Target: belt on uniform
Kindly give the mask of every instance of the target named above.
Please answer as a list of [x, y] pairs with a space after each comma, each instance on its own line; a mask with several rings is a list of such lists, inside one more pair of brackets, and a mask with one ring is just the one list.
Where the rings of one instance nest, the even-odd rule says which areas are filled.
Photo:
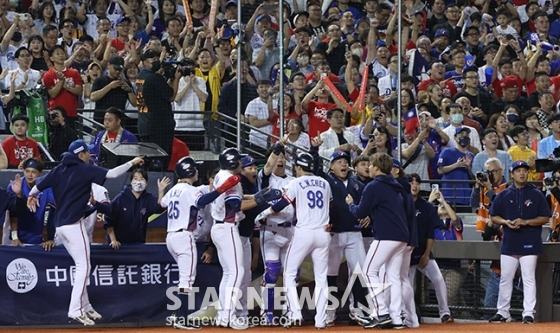
[[276, 227], [289, 228], [293, 226], [294, 225], [290, 222], [286, 222], [277, 224], [276, 223], [266, 224], [266, 226], [271, 227]]
[[191, 230], [188, 230], [183, 228], [175, 231], [174, 231], [175, 233], [184, 232], [191, 232]]
[[237, 224], [237, 222], [232, 222], [222, 221], [216, 220], [215, 223], [218, 224]]

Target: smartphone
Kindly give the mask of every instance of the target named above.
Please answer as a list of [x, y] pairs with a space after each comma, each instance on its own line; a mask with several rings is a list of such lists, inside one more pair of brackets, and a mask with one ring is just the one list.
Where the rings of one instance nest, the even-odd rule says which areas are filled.
[[431, 186], [432, 192], [438, 192], [439, 190], [439, 185], [437, 184], [432, 184], [432, 188]]
[[546, 2], [545, 0], [544, 6], [550, 6], [551, 2], [552, 1], [547, 0]]
[[369, 136], [369, 140], [374, 140], [375, 139], [375, 135], [372, 133], [370, 134], [369, 134], [368, 138]]
[[321, 73], [321, 79], [327, 76], [327, 74], [325, 73]]
[[19, 19], [22, 20], [27, 20], [28, 18], [28, 14], [26, 13], [18, 13]]

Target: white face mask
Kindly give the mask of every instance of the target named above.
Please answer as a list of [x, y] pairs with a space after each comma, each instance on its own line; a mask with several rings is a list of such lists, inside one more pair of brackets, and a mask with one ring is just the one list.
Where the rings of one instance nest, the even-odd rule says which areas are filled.
[[352, 54], [356, 55], [362, 59], [363, 53], [363, 48], [356, 48], [351, 50]]
[[132, 190], [136, 192], [141, 192], [145, 190], [146, 188], [146, 182], [142, 181], [132, 181], [131, 184]]

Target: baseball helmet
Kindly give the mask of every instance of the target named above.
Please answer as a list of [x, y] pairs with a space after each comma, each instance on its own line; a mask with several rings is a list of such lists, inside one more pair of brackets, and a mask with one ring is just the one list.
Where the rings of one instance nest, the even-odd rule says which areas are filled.
[[308, 153], [304, 152], [299, 152], [296, 157], [295, 162], [295, 164], [301, 167], [305, 171], [312, 172], [314, 167], [314, 159], [312, 155]]
[[195, 176], [196, 174], [197, 169], [198, 165], [202, 164], [204, 162], [194, 160], [192, 157], [188, 156], [182, 158], [176, 163], [175, 167], [175, 171], [179, 179], [187, 178], [191, 178]]
[[236, 169], [239, 165], [239, 160], [240, 160], [248, 155], [244, 154], [241, 154], [237, 148], [226, 148], [219, 156], [219, 160], [220, 168], [222, 169], [231, 170]]

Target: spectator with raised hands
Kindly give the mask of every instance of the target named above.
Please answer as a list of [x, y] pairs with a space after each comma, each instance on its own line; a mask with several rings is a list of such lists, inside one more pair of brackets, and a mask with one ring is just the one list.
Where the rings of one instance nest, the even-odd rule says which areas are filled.
[[[304, 113], [307, 113], [309, 121], [308, 124], [308, 133], [325, 132], [329, 127], [327, 120], [327, 111], [333, 108], [337, 107], [341, 109], [345, 109], [345, 101], [341, 101], [332, 93], [331, 89], [327, 86], [323, 80], [320, 80], [315, 86], [305, 97], [302, 102], [302, 109]], [[328, 63], [324, 63], [320, 66], [328, 66]], [[334, 102], [333, 104], [331, 101], [331, 97]]]

